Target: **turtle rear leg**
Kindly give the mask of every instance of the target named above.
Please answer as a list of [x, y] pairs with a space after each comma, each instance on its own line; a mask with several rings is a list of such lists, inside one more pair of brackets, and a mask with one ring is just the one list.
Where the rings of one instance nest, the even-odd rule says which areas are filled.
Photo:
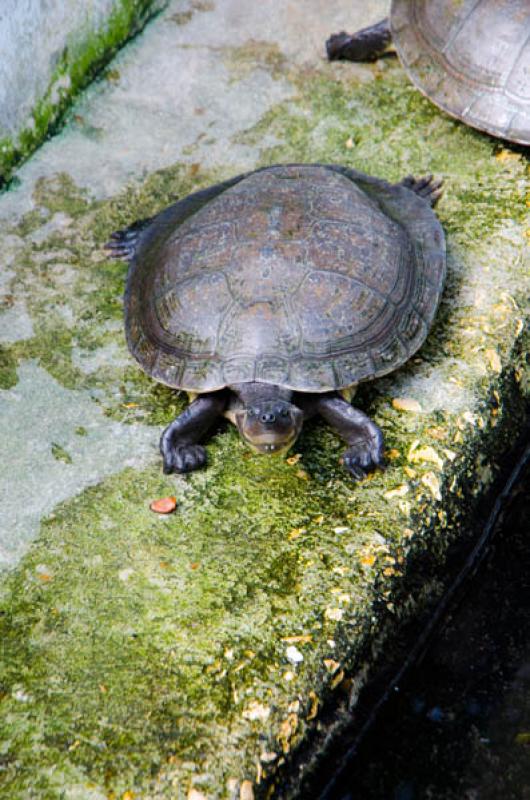
[[163, 431], [160, 442], [160, 449], [163, 459], [163, 470], [166, 475], [173, 472], [184, 473], [201, 468], [206, 464], [206, 449], [198, 443], [222, 414], [226, 406], [227, 400], [226, 392], [221, 391], [202, 395], [195, 400]]
[[411, 175], [407, 176], [397, 185], [402, 186], [412, 191], [425, 200], [430, 203], [431, 207], [435, 205], [443, 192], [443, 179], [436, 180], [431, 173], [429, 175], [417, 178]]
[[329, 60], [347, 60], [360, 62], [377, 60], [387, 49], [391, 42], [391, 34], [388, 17], [378, 23], [362, 29], [351, 35], [344, 32], [332, 35], [326, 42], [326, 49]]
[[133, 257], [138, 245], [139, 238], [143, 231], [150, 225], [154, 218], [152, 217], [136, 221], [126, 228], [113, 232], [109, 241], [103, 246], [110, 258], [129, 260]]

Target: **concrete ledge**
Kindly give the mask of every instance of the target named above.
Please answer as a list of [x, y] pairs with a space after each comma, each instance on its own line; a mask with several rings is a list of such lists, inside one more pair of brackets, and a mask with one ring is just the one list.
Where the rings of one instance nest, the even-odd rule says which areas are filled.
[[[0, 197], [2, 271], [0, 327], [0, 461], [4, 464], [0, 553], [6, 570], [0, 595], [0, 791], [14, 800], [34, 795], [40, 798], [223, 800], [300, 796], [300, 774], [319, 759], [327, 732], [320, 720], [333, 717], [337, 733], [376, 661], [391, 648], [406, 621], [417, 620], [444, 590], [449, 548], [468, 537], [468, 524], [499, 473], [499, 460], [525, 425], [529, 379], [526, 363], [530, 291], [528, 173], [522, 152], [470, 130], [443, 115], [412, 88], [397, 61], [361, 66], [325, 63], [321, 46], [329, 30], [370, 23], [362, 4], [344, 0], [329, 7], [318, 1], [278, 6], [276, 0], [242, 5], [240, 0], [221, 0], [215, 5], [173, 3], [113, 65], [120, 77], [91, 87], [76, 108], [76, 119], [21, 167], [20, 184]], [[125, 266], [107, 261], [101, 249], [111, 231], [159, 209], [188, 192], [249, 168], [279, 161], [344, 163], [390, 180], [430, 172], [444, 177], [446, 189], [437, 211], [447, 236], [449, 277], [438, 317], [423, 349], [402, 370], [361, 390], [358, 401], [385, 431], [389, 466], [361, 485], [353, 485], [338, 464], [343, 445], [321, 422], [308, 426], [290, 462], [248, 454], [233, 428], [220, 428], [208, 445], [209, 469], [188, 479], [162, 476], [157, 446], [160, 429], [186, 401], [147, 379], [128, 356], [122, 332], [122, 296]], [[174, 515], [161, 519], [148, 510], [152, 498], [175, 494], [179, 505]]]
[[5, 0], [0, 15], [0, 49], [2, 56], [0, 67], [0, 185], [8, 179], [16, 163], [25, 158], [42, 142], [78, 93], [109, 60], [128, 38], [141, 29], [152, 15], [167, 3], [162, 0], [92, 0], [88, 3], [78, 0], [65, 3], [58, 0], [44, 4], [35, 0]]

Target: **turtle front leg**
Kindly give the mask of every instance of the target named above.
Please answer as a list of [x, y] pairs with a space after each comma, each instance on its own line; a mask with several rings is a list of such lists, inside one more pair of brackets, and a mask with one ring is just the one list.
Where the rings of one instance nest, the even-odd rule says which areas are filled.
[[160, 450], [163, 457], [163, 470], [166, 475], [173, 472], [186, 473], [200, 468], [206, 465], [206, 449], [198, 443], [203, 438], [214, 423], [222, 414], [226, 406], [227, 398], [225, 391], [201, 395], [195, 400], [163, 431], [160, 442]]
[[365, 414], [337, 395], [323, 395], [316, 400], [315, 409], [338, 434], [350, 445], [343, 455], [341, 460], [344, 466], [357, 481], [366, 477], [366, 473], [384, 465], [383, 454], [384, 454], [383, 435], [379, 427]]
[[391, 41], [391, 34], [388, 17], [379, 23], [362, 29], [354, 34], [348, 34], [344, 31], [333, 35], [326, 41], [326, 49], [329, 60], [347, 60], [360, 62], [377, 60], [387, 49]]

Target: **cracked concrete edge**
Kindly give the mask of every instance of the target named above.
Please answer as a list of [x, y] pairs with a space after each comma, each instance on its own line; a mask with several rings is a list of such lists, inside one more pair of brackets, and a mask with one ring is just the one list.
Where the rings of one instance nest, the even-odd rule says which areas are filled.
[[150, 19], [167, 5], [168, 0], [94, 0], [89, 7], [81, 0], [66, 5], [56, 0], [44, 7], [38, 2], [19, 4], [14, 0], [9, 0], [0, 17], [0, 48], [3, 54], [0, 69], [0, 187], [9, 182], [17, 165], [26, 159], [55, 129], [74, 100], [130, 38], [141, 30]]

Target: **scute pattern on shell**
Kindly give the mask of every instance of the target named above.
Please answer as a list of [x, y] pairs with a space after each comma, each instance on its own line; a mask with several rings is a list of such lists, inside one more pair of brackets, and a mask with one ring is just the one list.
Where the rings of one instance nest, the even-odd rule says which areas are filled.
[[301, 391], [322, 392], [346, 387], [395, 369], [415, 352], [424, 340], [437, 307], [445, 274], [444, 235], [429, 205], [408, 190], [349, 170], [348, 177], [337, 168], [315, 165], [287, 165], [255, 171], [215, 197], [178, 225], [154, 223], [146, 245], [140, 247], [131, 265], [126, 296], [126, 323], [130, 348], [147, 373], [166, 384], [196, 392], [215, 390], [235, 382], [258, 381], [275, 383]]
[[418, 89], [444, 110], [474, 127], [515, 142], [530, 144], [530, 0], [422, 0], [393, 0], [391, 15], [392, 38], [402, 63]]

